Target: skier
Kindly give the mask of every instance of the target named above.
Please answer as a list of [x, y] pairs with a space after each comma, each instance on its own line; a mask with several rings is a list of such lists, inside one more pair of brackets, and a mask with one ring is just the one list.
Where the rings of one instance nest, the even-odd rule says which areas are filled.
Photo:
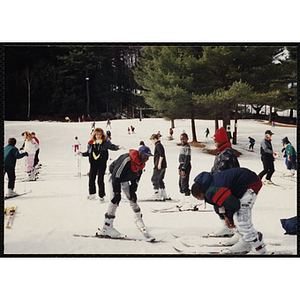
[[106, 129], [108, 126], [111, 130], [111, 123], [110, 119], [107, 119]]
[[137, 203], [137, 197], [136, 193], [139, 181], [141, 177], [145, 164], [152, 155], [150, 149], [146, 146], [142, 146], [137, 150], [132, 149], [127, 153], [123, 154], [110, 165], [109, 170], [111, 174], [109, 181], [111, 183], [113, 192], [105, 217], [104, 223], [101, 234], [103, 234], [112, 237], [118, 237], [123, 236], [113, 226], [116, 211], [121, 200], [121, 189], [123, 191], [130, 202], [130, 205], [133, 210], [136, 225], [146, 238], [147, 239], [152, 240], [153, 239], [146, 230], [139, 205]]
[[182, 200], [178, 203], [177, 207], [181, 209], [190, 208], [195, 206], [194, 202], [191, 196], [190, 197], [189, 180], [191, 169], [191, 149], [189, 144], [188, 143], [188, 136], [185, 132], [180, 135], [180, 139], [182, 146], [180, 150], [179, 157], [179, 165], [178, 169], [179, 177], [179, 188], [180, 192], [183, 196]]
[[167, 199], [167, 194], [165, 188], [165, 184], [163, 180], [166, 172], [167, 165], [164, 147], [158, 139], [158, 135], [156, 134], [152, 134], [150, 138], [151, 142], [155, 145], [154, 154], [154, 165], [153, 174], [151, 179], [154, 189], [154, 194], [148, 199], [151, 200], [162, 200]]
[[111, 140], [111, 131], [106, 131], [106, 136], [108, 140]]
[[169, 140], [173, 140], [173, 134], [174, 132], [172, 128], [170, 128], [169, 133], [170, 133]]
[[131, 130], [133, 135], [135, 132], [134, 133], [135, 130], [135, 126], [134, 128], [131, 124]]
[[268, 131], [265, 131], [265, 138], [262, 140], [260, 149], [261, 159], [263, 166], [264, 169], [260, 172], [258, 176], [262, 179], [264, 175], [266, 175], [266, 179], [264, 183], [268, 185], [270, 185], [274, 184], [271, 180], [272, 175], [275, 171], [274, 164], [274, 155], [276, 156], [277, 155], [273, 150], [271, 142], [272, 140], [271, 138], [274, 133], [273, 134], [270, 130], [266, 130]]
[[194, 183], [191, 189], [193, 196], [199, 200], [204, 200], [208, 203], [213, 205], [219, 212], [223, 214], [227, 227], [235, 231], [237, 238], [235, 244], [224, 244], [227, 246], [232, 246], [221, 251], [221, 254], [229, 254], [234, 255], [247, 254], [252, 248], [254, 253], [259, 254], [265, 254], [266, 250], [261, 233], [255, 230], [252, 223], [252, 209], [258, 193], [262, 186], [261, 179], [253, 172], [245, 168], [234, 168], [213, 174], [207, 172], [203, 172], [196, 176]]
[[104, 176], [105, 172], [108, 158], [108, 150], [118, 151], [121, 147], [113, 144], [108, 140], [105, 137], [104, 131], [100, 128], [96, 128], [93, 133], [91, 139], [88, 143], [87, 147], [87, 151], [80, 154], [85, 157], [89, 157], [90, 168], [89, 175], [89, 193], [88, 200], [94, 200], [96, 195], [96, 190], [95, 181], [98, 173], [98, 181], [97, 181], [99, 189], [99, 197], [101, 202], [105, 201], [104, 200], [105, 193]]
[[80, 150], [80, 145], [81, 145], [79, 141], [77, 135], [75, 138], [74, 145], [73, 144], [74, 147], [74, 151], [76, 155]]
[[207, 139], [210, 132], [208, 128], [207, 127], [205, 131], [206, 135], [206, 137]]
[[285, 162], [287, 167], [287, 172], [283, 175], [286, 176], [292, 176], [295, 174], [295, 170], [297, 170], [297, 161], [296, 163], [297, 157], [297, 153], [295, 149], [291, 144], [287, 137], [283, 138], [281, 143], [282, 143], [285, 150], [286, 160]]
[[38, 164], [39, 160], [38, 156], [39, 156], [40, 149], [39, 145], [39, 141], [36, 136], [34, 131], [33, 133], [32, 131], [31, 135], [33, 139], [37, 142], [38, 148], [36, 151], [34, 161], [34, 166], [35, 168]]
[[[220, 127], [222, 128], [218, 129], [213, 137], [218, 153], [214, 160], [214, 164], [211, 170], [211, 175], [228, 169], [240, 167], [237, 157], [234, 151], [231, 146], [231, 142], [228, 141], [228, 138], [224, 127]], [[225, 220], [223, 214], [219, 214], [218, 210], [215, 211], [219, 216], [221, 223], [221, 227], [214, 232], [209, 234], [210, 236], [229, 237], [234, 235], [234, 231], [226, 226]]]
[[24, 151], [28, 153], [28, 155], [26, 161], [26, 171], [28, 175], [28, 176], [26, 180], [31, 181], [35, 180], [36, 178], [36, 173], [34, 169], [34, 160], [36, 152], [38, 148], [38, 145], [36, 141], [32, 138], [31, 134], [27, 131], [26, 131], [21, 135], [25, 137], [24, 146]]
[[128, 127], [128, 133], [130, 136], [130, 127]]
[[251, 137], [250, 136], [248, 137], [250, 145], [249, 146], [249, 150], [247, 151], [254, 152], [254, 148], [253, 150], [255, 144], [255, 140]]
[[158, 137], [158, 139], [159, 141], [162, 136], [160, 132], [161, 131], [158, 131], [157, 135]]
[[9, 138], [8, 143], [8, 145], [4, 147], [4, 159], [5, 173], [3, 174], [7, 173], [8, 177], [8, 197], [16, 196], [18, 194], [14, 191], [15, 183], [15, 178], [16, 178], [15, 174], [15, 170], [16, 160], [28, 156], [28, 152], [19, 153], [19, 150], [15, 147], [16, 143], [17, 142], [15, 138]]

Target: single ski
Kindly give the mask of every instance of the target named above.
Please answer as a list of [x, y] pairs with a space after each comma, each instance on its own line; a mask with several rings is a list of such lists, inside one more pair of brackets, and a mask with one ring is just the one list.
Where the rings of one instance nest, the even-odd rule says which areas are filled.
[[170, 197], [166, 198], [162, 198], [153, 200], [155, 199], [139, 199], [138, 202], [171, 202], [169, 203], [175, 202], [179, 202], [179, 200], [175, 200]]
[[[247, 255], [252, 255], [256, 256], [259, 254], [255, 254], [250, 252], [246, 254], [233, 254], [223, 253], [220, 251], [205, 251], [201, 252], [197, 251], [186, 251], [173, 246], [173, 249], [177, 252], [184, 255], [190, 254], [207, 255], [215, 255], [228, 256]], [[268, 251], [268, 252], [264, 254], [260, 254], [263, 256], [266, 255], [284, 255], [284, 256], [288, 255], [292, 255], [294, 254], [290, 251]]]
[[6, 228], [11, 228], [15, 213], [17, 207], [11, 207], [9, 211], [9, 218], [7, 222]]
[[173, 207], [160, 209], [156, 209], [150, 208], [150, 209], [152, 213], [168, 213], [185, 212], [189, 211], [202, 212], [211, 212], [214, 210], [206, 209], [201, 209], [197, 206], [191, 207], [192, 208], [181, 209], [180, 207], [174, 206]]
[[14, 198], [20, 196], [27, 195], [25, 194], [31, 193], [32, 190], [31, 190], [27, 192], [26, 192], [11, 196], [5, 196], [4, 199], [5, 200], [12, 198]]
[[267, 184], [264, 182], [263, 181], [263, 185], [267, 187], [275, 188], [283, 190], [290, 189], [294, 188], [292, 187], [288, 187], [281, 185], [273, 183], [271, 184]]

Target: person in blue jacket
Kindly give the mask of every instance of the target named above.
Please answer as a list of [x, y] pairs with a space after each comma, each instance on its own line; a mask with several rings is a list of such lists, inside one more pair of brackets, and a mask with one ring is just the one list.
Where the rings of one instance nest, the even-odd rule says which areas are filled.
[[16, 196], [18, 194], [17, 193], [13, 191], [15, 186], [15, 178], [16, 178], [15, 174], [15, 170], [16, 160], [28, 156], [27, 152], [20, 153], [18, 149], [15, 147], [16, 143], [17, 142], [15, 138], [9, 138], [8, 143], [8, 144], [4, 149], [4, 158], [5, 172], [6, 174], [7, 172], [9, 181], [8, 182], [8, 197]]
[[256, 173], [246, 168], [234, 168], [213, 174], [207, 172], [203, 172], [196, 176], [191, 191], [193, 196], [199, 200], [203, 200], [218, 209], [219, 213], [224, 215], [225, 221], [228, 228], [233, 228], [235, 232], [239, 237], [238, 242], [228, 248], [221, 251], [222, 254], [246, 254], [252, 250], [257, 254], [265, 254], [266, 250], [261, 233], [254, 228], [252, 222], [252, 209], [258, 193], [262, 186], [261, 180]]

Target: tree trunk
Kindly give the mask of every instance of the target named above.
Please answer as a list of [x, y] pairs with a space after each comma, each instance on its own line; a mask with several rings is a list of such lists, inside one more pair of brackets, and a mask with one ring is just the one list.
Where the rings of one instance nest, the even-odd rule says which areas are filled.
[[191, 113], [191, 117], [192, 133], [192, 140], [193, 142], [197, 142], [196, 132], [195, 121], [194, 114], [194, 110], [192, 109]]
[[29, 71], [30, 70], [26, 69], [26, 76], [28, 88], [27, 91], [28, 89], [27, 93], [28, 91], [28, 108], [27, 117], [28, 121], [30, 119], [31, 103], [31, 88], [30, 84]]
[[293, 109], [290, 109], [290, 118], [293, 118]]
[[174, 119], [172, 119], [171, 122], [171, 128], [174, 129], [175, 127]]
[[215, 133], [219, 128], [218, 119], [216, 115], [215, 116]]
[[237, 144], [237, 126], [238, 114], [237, 107], [236, 105], [235, 112], [235, 122], [233, 136], [233, 144]]
[[86, 83], [87, 97], [87, 115], [89, 115], [90, 106], [90, 102], [89, 87], [89, 78], [87, 75], [86, 79]]
[[272, 123], [272, 110], [273, 110], [272, 106], [270, 106], [269, 119], [269, 123]]

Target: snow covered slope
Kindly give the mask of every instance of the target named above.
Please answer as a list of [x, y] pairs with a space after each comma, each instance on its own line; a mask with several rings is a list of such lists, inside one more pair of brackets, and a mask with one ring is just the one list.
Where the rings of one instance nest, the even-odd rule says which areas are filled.
[[[188, 212], [165, 214], [152, 213], [150, 208], [162, 208], [175, 205], [171, 203], [140, 202], [145, 224], [152, 235], [158, 238], [166, 237], [163, 243], [155, 243], [77, 238], [72, 234], [94, 234], [98, 227], [102, 227], [110, 193], [108, 186], [108, 175], [105, 176], [106, 194], [105, 202], [87, 200], [88, 190], [88, 176], [77, 177], [78, 163], [72, 147], [75, 136], [78, 136], [81, 146], [81, 150], [85, 151], [90, 137], [92, 122], [78, 123], [43, 122], [34, 121], [28, 122], [19, 122], [5, 121], [5, 146], [9, 137], [16, 137], [18, 149], [22, 143], [21, 133], [26, 130], [35, 133], [40, 142], [40, 180], [33, 182], [23, 182], [17, 179], [15, 190], [20, 193], [29, 190], [33, 191], [25, 196], [5, 200], [5, 207], [18, 206], [12, 228], [4, 230], [4, 254], [68, 254], [72, 255], [81, 254], [138, 254], [176, 255], [174, 248], [180, 242], [171, 234], [177, 234], [186, 238], [205, 235], [219, 226], [219, 220], [215, 212]], [[247, 120], [238, 120], [238, 144], [232, 147], [242, 153], [239, 159], [240, 165], [259, 173], [262, 169], [259, 152], [259, 145], [264, 136], [265, 130], [270, 129], [274, 132], [272, 144], [278, 155], [275, 161], [275, 172], [272, 178], [274, 182], [286, 186], [285, 190], [263, 187], [259, 194], [253, 210], [253, 222], [256, 229], [262, 232], [266, 243], [280, 243], [281, 246], [267, 246], [268, 250], [273, 251], [287, 250], [297, 254], [296, 236], [284, 235], [284, 231], [279, 220], [297, 215], [296, 182], [279, 177], [287, 170], [281, 152], [281, 139], [287, 136], [296, 148], [296, 127], [277, 126], [273, 128], [261, 121]], [[165, 178], [167, 193], [174, 199], [181, 200], [178, 185], [178, 174], [179, 136], [184, 131], [191, 135], [190, 120], [175, 120], [174, 140], [168, 140], [170, 122], [162, 119], [145, 119], [141, 121], [135, 120], [112, 120], [112, 143], [122, 146], [126, 149], [115, 152], [110, 151], [108, 165], [121, 154], [131, 149], [138, 149], [141, 140], [154, 151], [154, 147], [149, 140], [151, 134], [160, 131], [162, 135], [161, 141], [165, 148], [168, 166]], [[202, 171], [210, 171], [215, 157], [207, 153], [206, 149], [215, 149], [212, 137], [214, 129], [214, 121], [204, 120], [196, 120], [198, 140], [204, 144], [205, 148], [192, 147], [192, 168], [190, 186], [194, 177]], [[143, 238], [134, 223], [132, 211], [127, 200], [123, 198], [116, 213], [115, 227], [121, 232], [131, 237]], [[144, 199], [150, 196], [152, 192], [151, 180], [154, 158], [150, 158], [146, 165], [146, 169], [141, 179], [137, 194], [139, 199]], [[17, 178], [23, 178], [25, 169], [25, 158], [17, 161]], [[81, 174], [86, 174], [89, 169], [88, 158], [81, 157]], [[248, 152], [248, 135], [256, 139], [255, 152]], [[127, 134], [127, 128], [132, 124], [135, 128], [135, 134]], [[96, 126], [106, 130], [106, 122], [96, 122]], [[204, 131], [208, 127], [212, 133], [206, 140]], [[3, 181], [7, 192], [7, 177]]]

